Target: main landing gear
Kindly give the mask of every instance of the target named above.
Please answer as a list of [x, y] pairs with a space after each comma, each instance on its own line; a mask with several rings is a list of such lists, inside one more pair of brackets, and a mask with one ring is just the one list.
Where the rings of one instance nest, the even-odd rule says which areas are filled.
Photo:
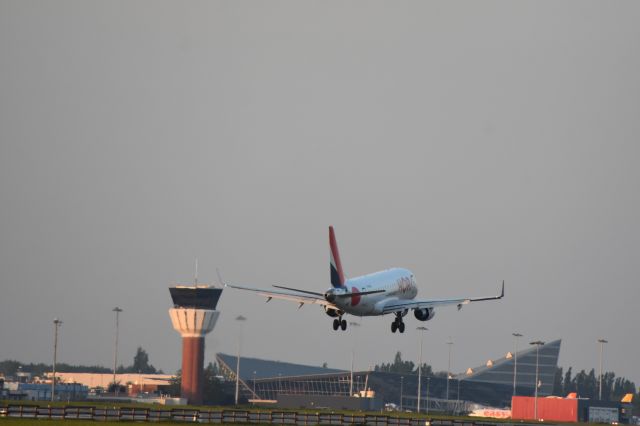
[[345, 320], [340, 316], [339, 318], [334, 319], [333, 324], [333, 330], [338, 330], [338, 328], [341, 328], [343, 331], [347, 329], [347, 321]]
[[405, 325], [403, 321], [402, 320], [402, 313], [396, 313], [396, 317], [394, 321], [393, 321], [391, 325], [391, 329], [392, 333], [395, 333], [397, 329], [400, 333], [404, 333], [405, 329]]

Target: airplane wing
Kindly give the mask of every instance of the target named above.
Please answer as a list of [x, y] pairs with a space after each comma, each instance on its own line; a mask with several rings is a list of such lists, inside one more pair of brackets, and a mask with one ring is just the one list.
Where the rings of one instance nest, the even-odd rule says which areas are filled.
[[290, 291], [270, 290], [227, 284], [225, 282], [224, 286], [236, 289], [256, 292], [262, 296], [267, 297], [268, 301], [272, 299], [278, 299], [291, 301], [299, 303], [301, 307], [304, 304], [315, 304], [325, 306], [331, 308], [338, 309], [335, 305], [325, 300], [323, 294], [301, 290], [285, 288], [287, 290], [292, 290]]
[[386, 314], [406, 309], [419, 309], [430, 308], [453, 305], [457, 305], [459, 310], [464, 305], [474, 302], [500, 299], [504, 297], [504, 281], [503, 281], [500, 295], [496, 296], [473, 298], [443, 299], [421, 300], [399, 300], [388, 303], [383, 310], [383, 314]]

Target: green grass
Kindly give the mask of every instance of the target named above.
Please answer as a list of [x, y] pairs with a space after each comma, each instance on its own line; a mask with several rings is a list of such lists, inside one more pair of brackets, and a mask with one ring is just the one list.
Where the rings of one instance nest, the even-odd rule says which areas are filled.
[[[92, 420], [60, 420], [38, 419], [28, 419], [6, 418], [0, 418], [0, 424], [8, 425], [23, 426], [69, 426], [69, 422], [72, 422], [73, 426], [96, 426], [97, 422]], [[126, 421], [117, 421], [118, 425], [135, 425], [140, 426], [140, 422]]]
[[157, 404], [133, 403], [99, 402], [92, 401], [88, 402], [67, 402], [61, 401], [57, 402], [43, 401], [12, 401], [4, 400], [0, 402], [0, 406], [14, 405], [46, 407], [62, 407], [69, 406], [78, 407], [115, 408], [132, 408], [149, 409], [157, 411], [170, 411], [173, 409], [179, 409], [209, 411], [238, 410], [236, 411], [266, 412], [275, 411], [279, 412], [320, 413], [326, 413], [350, 415], [381, 415], [393, 417], [408, 418], [442, 419], [450, 420], [450, 419], [470, 421], [479, 419], [463, 416], [451, 416], [436, 414], [418, 414], [414, 412], [384, 411], [356, 411], [336, 409], [288, 408], [282, 408], [266, 406], [261, 406], [245, 405], [236, 407], [232, 406], [215, 406], [173, 405], [169, 406]]
[[[328, 409], [288, 409], [273, 407], [261, 407], [248, 405], [236, 407], [230, 406], [167, 406], [155, 404], [131, 403], [81, 402], [74, 402], [26, 401], [15, 401], [1, 400], [0, 407], [13, 405], [49, 407], [63, 407], [68, 406], [79, 407], [83, 406], [101, 408], [130, 408], [149, 409], [157, 411], [170, 411], [174, 409], [182, 409], [206, 411], [228, 411], [235, 410], [239, 411], [264, 412], [276, 411], [280, 412], [317, 413], [327, 413], [349, 415], [372, 415], [405, 418], [419, 418], [435, 420], [451, 420], [459, 422], [483, 422], [499, 424], [504, 423], [514, 423], [509, 419], [485, 419], [476, 417], [460, 416], [448, 416], [442, 414], [430, 415], [408, 412], [366, 411], [368, 412]], [[59, 419], [27, 419], [0, 417], [0, 425], [31, 426], [69, 426], [70, 421], [74, 426], [96, 426], [96, 421], [91, 420]], [[136, 424], [140, 426], [141, 421], [120, 421], [113, 419], [108, 422], [116, 422], [120, 425]], [[184, 422], [178, 422], [162, 421], [162, 423], [173, 424], [184, 424]], [[548, 424], [559, 424], [550, 421]], [[572, 423], [572, 425], [580, 425], [580, 423]]]

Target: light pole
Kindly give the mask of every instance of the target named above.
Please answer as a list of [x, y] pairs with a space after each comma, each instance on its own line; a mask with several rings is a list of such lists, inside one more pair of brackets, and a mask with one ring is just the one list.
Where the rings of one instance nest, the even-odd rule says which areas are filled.
[[517, 376], [517, 363], [518, 343], [518, 339], [523, 336], [522, 334], [515, 332], [511, 334], [514, 336], [514, 360], [513, 381], [513, 396], [516, 396]]
[[445, 343], [447, 344], [449, 348], [448, 353], [448, 368], [447, 372], [446, 393], [446, 397], [447, 403], [448, 405], [449, 397], [449, 387], [451, 375], [451, 359], [452, 345], [454, 344], [451, 338], [452, 337], [449, 337], [449, 341]]
[[256, 392], [255, 394], [256, 388], [256, 376], [257, 372], [255, 370], [253, 373], [253, 389], [254, 397], [256, 396]]
[[430, 386], [430, 377], [427, 377], [427, 381], [426, 398], [426, 405], [427, 403], [426, 410], [426, 414], [430, 413], [429, 412], [429, 402], [430, 392], [429, 394]]
[[538, 421], [538, 417], [537, 404], [538, 399], [539, 367], [539, 347], [545, 344], [545, 342], [537, 340], [529, 343], [536, 346], [536, 366], [535, 383], [534, 406], [534, 412], [535, 420]]
[[[354, 361], [355, 343], [352, 348], [351, 355], [351, 359], [350, 380], [350, 384], [349, 397], [353, 397], [353, 375]], [[359, 323], [355, 322], [349, 322], [350, 327], [351, 326], [358, 327], [361, 325]]]
[[422, 358], [423, 342], [424, 332], [429, 329], [425, 327], [421, 326], [415, 329], [420, 331], [420, 348], [419, 353], [418, 376], [418, 380], [417, 403], [417, 412], [420, 413], [421, 399], [421, 378], [422, 362], [423, 364]]
[[400, 402], [399, 404], [401, 413], [403, 410], [403, 386], [404, 376], [401, 376], [400, 396]]
[[55, 401], [55, 391], [56, 373], [57, 351], [58, 330], [62, 323], [63, 322], [55, 317], [53, 321], [54, 327], [54, 346], [53, 357], [52, 380], [51, 397], [51, 401]]
[[123, 311], [120, 307], [116, 307], [111, 311], [115, 312], [115, 332], [114, 355], [113, 379], [113, 382], [115, 395], [117, 396], [118, 394], [119, 387], [116, 382], [117, 357], [118, 353], [118, 342], [119, 320], [119, 314]]
[[460, 377], [457, 377], [457, 398], [456, 407], [459, 403], [460, 399]]
[[603, 370], [603, 345], [609, 342], [601, 337], [598, 341], [600, 344], [600, 362], [599, 393], [599, 400], [602, 400], [602, 390]]
[[246, 317], [239, 315], [235, 319], [240, 322], [239, 336], [238, 347], [238, 351], [236, 367], [236, 372], [235, 395], [235, 404], [237, 407], [239, 400], [239, 389], [240, 367], [240, 360], [242, 344], [242, 334], [243, 328], [242, 326], [244, 321], [246, 321]]

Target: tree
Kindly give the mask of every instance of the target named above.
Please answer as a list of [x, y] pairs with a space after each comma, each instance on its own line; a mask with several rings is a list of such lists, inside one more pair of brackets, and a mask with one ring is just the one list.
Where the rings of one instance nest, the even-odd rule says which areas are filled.
[[[429, 364], [425, 363], [422, 364], [421, 374], [426, 377], [435, 375], [434, 374], [432, 368]], [[416, 367], [416, 372], [418, 369], [418, 367]]]
[[118, 383], [111, 382], [108, 387], [107, 391], [110, 393], [116, 393], [116, 388], [118, 393], [122, 395], [126, 395], [127, 391], [127, 386], [123, 385], [118, 382]]
[[[25, 364], [18, 361], [10, 360], [0, 361], [0, 374], [6, 377], [15, 375], [19, 368], [24, 372], [31, 373], [32, 376], [43, 376], [45, 372], [50, 372], [53, 367], [49, 364], [39, 363], [35, 364], [33, 363]], [[100, 366], [94, 366], [72, 365], [64, 363], [57, 363], [56, 366], [57, 371], [62, 372], [76, 372], [99, 373], [108, 373], [112, 371], [111, 369]]]
[[146, 351], [142, 347], [138, 347], [133, 361], [133, 365], [127, 369], [131, 371], [129, 372], [138, 373], [153, 374], [157, 373], [156, 368], [152, 365], [149, 364], [149, 357]]
[[616, 401], [620, 401], [627, 393], [631, 393], [636, 394], [636, 388], [634, 383], [622, 377], [615, 378], [615, 381], [613, 387], [612, 397], [611, 399]]
[[[234, 404], [235, 395], [234, 394], [234, 382], [224, 382], [219, 379], [219, 369], [217, 364], [209, 363], [203, 372], [203, 403], [206, 405], [230, 405]], [[171, 395], [175, 397], [180, 396], [181, 390], [181, 372], [179, 369], [170, 386], [164, 389]]]
[[572, 380], [572, 367], [569, 367], [564, 376], [563, 385], [563, 392], [564, 396], [568, 395], [570, 392], [574, 392], [575, 390]]
[[181, 370], [177, 370], [177, 371], [174, 377], [169, 381], [172, 383], [164, 388], [167, 393], [173, 397], [179, 397], [181, 393]]
[[598, 389], [597, 382], [594, 369], [591, 369], [587, 376], [586, 377], [586, 383], [585, 383], [587, 391], [587, 397], [591, 398], [592, 399], [596, 399], [598, 396]]
[[0, 373], [4, 376], [13, 376], [17, 372], [19, 367], [21, 367], [21, 363], [17, 361], [11, 360], [6, 360], [1, 362], [0, 363]]
[[615, 379], [615, 374], [612, 372], [607, 372], [603, 375], [602, 382], [602, 396], [603, 400], [608, 401], [612, 399], [612, 395], [613, 387]]
[[558, 396], [566, 396], [564, 395], [563, 394], [564, 390], [563, 389], [563, 384], [562, 380], [563, 376], [563, 369], [559, 366], [556, 370], [554, 377], [553, 389], [552, 394]]
[[402, 356], [400, 350], [395, 355], [393, 363], [377, 365], [374, 367], [375, 371], [379, 371], [397, 373], [403, 373], [407, 374], [413, 372], [414, 368], [414, 363], [410, 361], [403, 361]]
[[204, 370], [203, 399], [204, 404], [209, 405], [229, 405], [234, 403], [235, 401], [234, 389], [229, 386], [230, 382], [225, 385], [218, 377], [219, 370], [217, 364], [209, 363]]
[[575, 384], [575, 388], [577, 393], [579, 397], [586, 397], [587, 393], [586, 384], [586, 374], [584, 370], [582, 370], [576, 374], [573, 380]]
[[[383, 363], [375, 366], [374, 371], [388, 372], [402, 374], [417, 374], [418, 370], [418, 366], [411, 361], [403, 361], [400, 350], [395, 355], [393, 363]], [[422, 363], [422, 374], [425, 376], [430, 376], [434, 375], [434, 373], [431, 366], [426, 363]]]

